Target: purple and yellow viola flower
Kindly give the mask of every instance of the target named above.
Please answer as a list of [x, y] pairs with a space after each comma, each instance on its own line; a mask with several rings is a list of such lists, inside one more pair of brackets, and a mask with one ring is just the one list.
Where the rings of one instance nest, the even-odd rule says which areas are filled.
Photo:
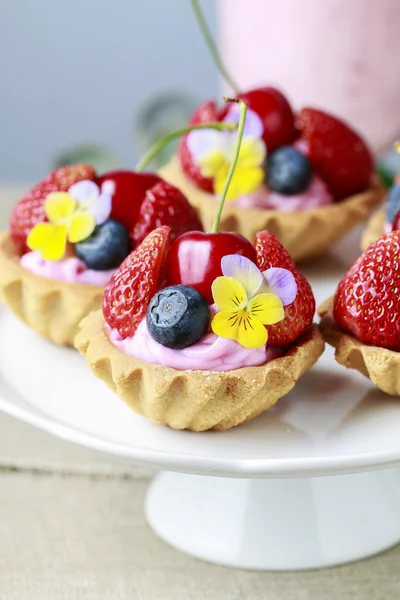
[[39, 252], [43, 259], [53, 261], [60, 260], [65, 254], [67, 242], [74, 244], [84, 240], [92, 234], [96, 226], [105, 222], [110, 216], [112, 204], [112, 194], [103, 193], [93, 181], [85, 180], [75, 184], [69, 188], [68, 192], [53, 192], [46, 197], [44, 208], [48, 222], [36, 224], [28, 235], [27, 244], [31, 250]]
[[212, 285], [212, 292], [215, 304], [219, 311], [215, 315], [211, 323], [212, 331], [217, 335], [224, 338], [233, 339], [246, 348], [258, 348], [264, 346], [268, 339], [268, 332], [265, 326], [277, 323], [285, 318], [284, 307], [293, 302], [297, 294], [297, 285], [293, 274], [286, 269], [274, 268], [261, 272], [255, 264], [245, 257], [238, 255], [226, 255], [221, 262], [222, 276], [217, 278]]
[[[204, 177], [213, 178], [213, 190], [217, 195], [222, 192], [233, 156], [236, 140], [236, 133], [222, 130], [202, 129], [190, 132], [187, 137], [188, 148], [194, 161], [195, 161]], [[253, 111], [248, 109], [246, 119], [243, 138], [239, 154], [238, 162], [230, 184], [226, 200], [232, 200], [255, 191], [262, 183], [265, 177], [263, 165], [266, 157], [266, 146], [262, 139], [263, 125], [259, 116]], [[237, 123], [239, 119], [239, 109], [238, 105], [233, 105], [223, 121], [231, 123]]]

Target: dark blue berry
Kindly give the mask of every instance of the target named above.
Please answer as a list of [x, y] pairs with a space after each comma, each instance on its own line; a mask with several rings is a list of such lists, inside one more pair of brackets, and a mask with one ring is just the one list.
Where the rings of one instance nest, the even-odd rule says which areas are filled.
[[391, 224], [393, 224], [394, 219], [397, 214], [400, 210], [400, 184], [396, 184], [398, 185], [393, 185], [389, 191], [386, 202], [386, 220]]
[[311, 181], [312, 175], [312, 168], [309, 159], [292, 146], [284, 146], [270, 154], [267, 160], [267, 180], [269, 189], [284, 195], [294, 195], [302, 192], [307, 189]]
[[211, 315], [208, 304], [203, 295], [193, 288], [183, 285], [169, 286], [155, 294], [150, 303], [147, 314], [147, 327], [152, 338], [161, 345], [174, 349], [183, 349], [196, 343], [208, 330]]
[[128, 231], [126, 227], [117, 221], [110, 219], [96, 227], [91, 236], [75, 245], [75, 251], [76, 255], [89, 269], [98, 270], [107, 270], [117, 268], [128, 255], [131, 249], [131, 244]]

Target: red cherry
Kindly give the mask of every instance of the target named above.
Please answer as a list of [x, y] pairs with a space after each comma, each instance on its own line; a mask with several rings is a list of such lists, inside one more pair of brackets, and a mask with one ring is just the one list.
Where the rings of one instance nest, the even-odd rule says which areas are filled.
[[392, 231], [400, 230], [400, 210], [395, 216], [392, 226]]
[[211, 289], [212, 282], [218, 277], [222, 275], [221, 266], [221, 260], [225, 255], [238, 254], [246, 257], [256, 263], [256, 253], [250, 242], [240, 234], [227, 232], [207, 233], [192, 231], [184, 234], [174, 241], [170, 249], [167, 260], [167, 277], [168, 285], [184, 284], [193, 287], [205, 296], [210, 305], [213, 301]]
[[296, 136], [296, 132], [294, 124], [294, 116], [290, 105], [288, 101], [282, 93], [276, 89], [271, 87], [263, 87], [239, 94], [238, 98], [244, 100], [248, 107], [259, 115], [263, 121], [264, 129], [263, 138], [270, 153], [277, 148], [284, 145], [290, 144]]
[[97, 185], [113, 195], [112, 202], [112, 211], [110, 217], [122, 223], [130, 231], [132, 231], [138, 217], [139, 211], [147, 190], [162, 181], [157, 175], [150, 173], [138, 173], [128, 170], [122, 170], [106, 173], [97, 179]]

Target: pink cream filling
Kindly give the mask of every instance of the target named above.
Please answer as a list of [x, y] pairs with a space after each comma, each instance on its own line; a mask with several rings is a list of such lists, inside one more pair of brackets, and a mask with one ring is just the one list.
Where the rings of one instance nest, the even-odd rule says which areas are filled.
[[[265, 185], [261, 185], [256, 191], [251, 194], [242, 196], [231, 203], [242, 208], [251, 208], [269, 210], [274, 210], [287, 213], [290, 212], [310, 210], [322, 206], [334, 203], [334, 199], [326, 184], [318, 175], [314, 174], [311, 180], [309, 187], [301, 193], [289, 196], [270, 191]], [[308, 154], [308, 148], [307, 143], [302, 140], [298, 140], [294, 145], [299, 151], [306, 155]]]
[[316, 175], [313, 175], [310, 185], [304, 192], [290, 196], [277, 193], [269, 190], [266, 186], [262, 185], [253, 193], [245, 196], [241, 196], [238, 200], [234, 201], [235, 205], [244, 208], [255, 208], [273, 210], [284, 212], [304, 211], [333, 203], [333, 197], [330, 193], [324, 181]]
[[58, 261], [49, 261], [42, 258], [38, 252], [29, 252], [21, 257], [20, 262], [21, 266], [31, 272], [39, 276], [66, 282], [82, 284], [86, 284], [103, 287], [107, 284], [115, 270], [99, 271], [89, 269], [76, 257], [69, 258]]
[[109, 329], [110, 341], [124, 353], [145, 362], [181, 370], [229, 371], [245, 367], [262, 365], [283, 355], [280, 348], [266, 346], [255, 349], [245, 348], [235, 341], [219, 337], [213, 333], [208, 333], [195, 344], [182, 350], [174, 350], [163, 346], [155, 341], [150, 335], [147, 328], [146, 319], [143, 319], [133, 336], [123, 339], [116, 329]]

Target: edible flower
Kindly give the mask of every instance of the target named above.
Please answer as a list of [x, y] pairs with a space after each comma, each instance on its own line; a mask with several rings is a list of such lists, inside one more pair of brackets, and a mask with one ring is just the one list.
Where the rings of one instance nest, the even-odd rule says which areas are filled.
[[[266, 146], [262, 139], [263, 125], [259, 115], [248, 108], [246, 118], [244, 132], [236, 168], [231, 181], [226, 200], [232, 200], [255, 191], [263, 182], [265, 175], [263, 167], [266, 156]], [[190, 132], [187, 137], [188, 148], [194, 161], [195, 161], [204, 177], [213, 178], [213, 187], [215, 194], [219, 195], [222, 191], [234, 153], [236, 138], [235, 132], [204, 129]], [[236, 123], [239, 119], [239, 107], [235, 103], [223, 121]]]
[[101, 192], [98, 186], [93, 181], [83, 180], [71, 186], [67, 192], [53, 192], [46, 197], [44, 207], [45, 212], [48, 222], [36, 224], [28, 235], [27, 244], [31, 250], [39, 252], [43, 259], [53, 261], [61, 259], [65, 254], [67, 242], [74, 244], [84, 240], [91, 235], [97, 225], [104, 223], [108, 218], [111, 212], [112, 200], [111, 194]]
[[274, 268], [261, 272], [253, 262], [245, 257], [236, 254], [224, 256], [221, 262], [222, 276], [215, 279], [212, 285], [212, 292], [214, 301], [220, 312], [216, 313], [211, 323], [212, 332], [221, 337], [235, 340], [245, 348], [258, 348], [265, 345], [268, 339], [268, 332], [265, 325], [272, 325], [282, 320], [285, 315], [283, 307], [294, 302], [297, 292], [297, 285], [292, 273], [286, 269]]

